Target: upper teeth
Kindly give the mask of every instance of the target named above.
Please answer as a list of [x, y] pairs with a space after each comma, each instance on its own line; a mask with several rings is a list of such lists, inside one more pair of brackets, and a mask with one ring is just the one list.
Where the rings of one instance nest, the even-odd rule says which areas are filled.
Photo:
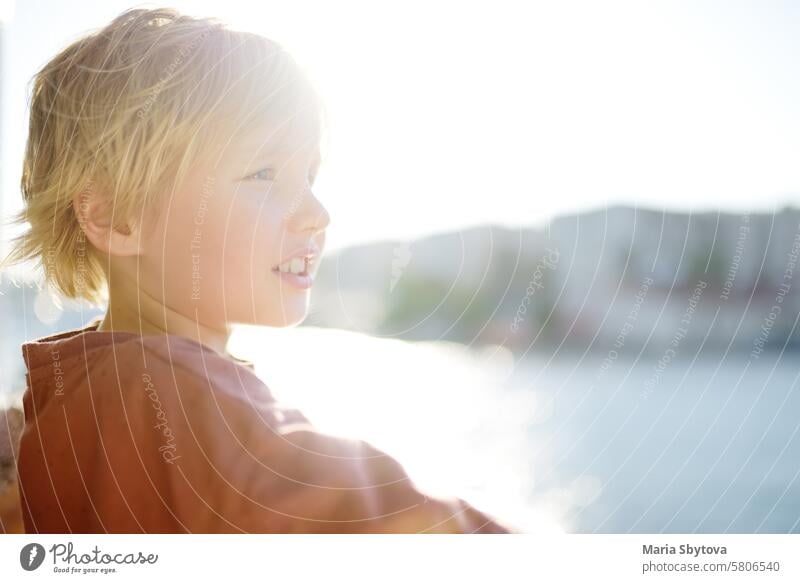
[[291, 272], [297, 274], [304, 272], [306, 267], [306, 262], [304, 258], [296, 257], [278, 266], [281, 272]]

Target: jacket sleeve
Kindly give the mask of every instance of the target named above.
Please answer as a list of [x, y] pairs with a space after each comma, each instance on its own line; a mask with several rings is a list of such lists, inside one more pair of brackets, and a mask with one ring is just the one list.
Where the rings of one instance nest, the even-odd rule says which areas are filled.
[[[183, 399], [182, 407], [191, 407], [193, 414], [180, 417], [187, 423], [176, 431], [180, 458], [175, 461], [171, 487], [178, 517], [186, 529], [192, 532], [307, 533], [495, 533], [518, 532], [512, 527], [501, 523], [459, 498], [431, 497], [418, 489], [400, 464], [390, 456], [365, 441], [349, 439], [319, 432], [298, 412], [279, 408], [273, 403], [255, 403], [227, 396], [208, 398], [208, 392], [198, 392], [192, 397]], [[294, 423], [290, 418], [293, 411], [299, 414]]]
[[[500, 533], [509, 531], [495, 520], [458, 498], [440, 498], [427, 495], [418, 489], [399, 463], [384, 452], [361, 440], [351, 440], [322, 433], [310, 429], [294, 430], [278, 437], [267, 438], [269, 442], [261, 451], [263, 460], [277, 470], [279, 478], [268, 477], [258, 463], [250, 465], [249, 491], [254, 499], [270, 505], [282, 515], [283, 532], [396, 533]], [[252, 528], [259, 529], [257, 522]]]

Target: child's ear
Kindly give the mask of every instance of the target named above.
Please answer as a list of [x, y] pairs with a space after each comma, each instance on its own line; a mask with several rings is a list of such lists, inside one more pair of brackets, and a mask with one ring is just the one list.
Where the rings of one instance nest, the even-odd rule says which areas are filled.
[[108, 198], [91, 187], [85, 190], [73, 198], [72, 205], [80, 226], [86, 237], [93, 246], [105, 254], [116, 256], [134, 256], [141, 253], [141, 239], [137, 228], [128, 224], [113, 226], [112, 221], [112, 206]]

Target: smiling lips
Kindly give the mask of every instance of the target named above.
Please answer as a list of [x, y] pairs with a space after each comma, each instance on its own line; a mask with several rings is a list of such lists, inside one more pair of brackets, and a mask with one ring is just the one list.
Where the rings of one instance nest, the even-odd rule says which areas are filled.
[[309, 260], [306, 258], [294, 258], [290, 261], [280, 265], [279, 268], [273, 268], [273, 272], [285, 282], [291, 286], [302, 290], [309, 289], [314, 284], [314, 277], [308, 271]]
[[302, 276], [308, 276], [311, 265], [315, 263], [320, 251], [318, 247], [314, 246], [308, 246], [297, 250], [284, 259], [279, 265], [273, 267], [272, 271], [279, 273], [289, 273]]
[[310, 261], [309, 257], [295, 257], [290, 260], [283, 263], [273, 269], [273, 271], [277, 271], [283, 273], [291, 273], [297, 275], [308, 275], [308, 269]]
[[312, 266], [316, 265], [320, 252], [320, 248], [314, 245], [310, 245], [296, 250], [285, 258], [281, 263], [271, 269], [274, 273], [290, 286], [303, 290], [310, 288], [314, 282], [314, 276]]

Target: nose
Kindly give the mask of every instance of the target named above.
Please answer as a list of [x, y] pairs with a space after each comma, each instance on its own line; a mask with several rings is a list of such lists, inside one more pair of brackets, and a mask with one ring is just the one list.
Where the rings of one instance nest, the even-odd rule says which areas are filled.
[[329, 213], [325, 206], [317, 199], [310, 187], [306, 186], [299, 205], [292, 218], [292, 225], [294, 230], [303, 233], [307, 233], [312, 235], [318, 232], [323, 231], [329, 226], [331, 218]]

